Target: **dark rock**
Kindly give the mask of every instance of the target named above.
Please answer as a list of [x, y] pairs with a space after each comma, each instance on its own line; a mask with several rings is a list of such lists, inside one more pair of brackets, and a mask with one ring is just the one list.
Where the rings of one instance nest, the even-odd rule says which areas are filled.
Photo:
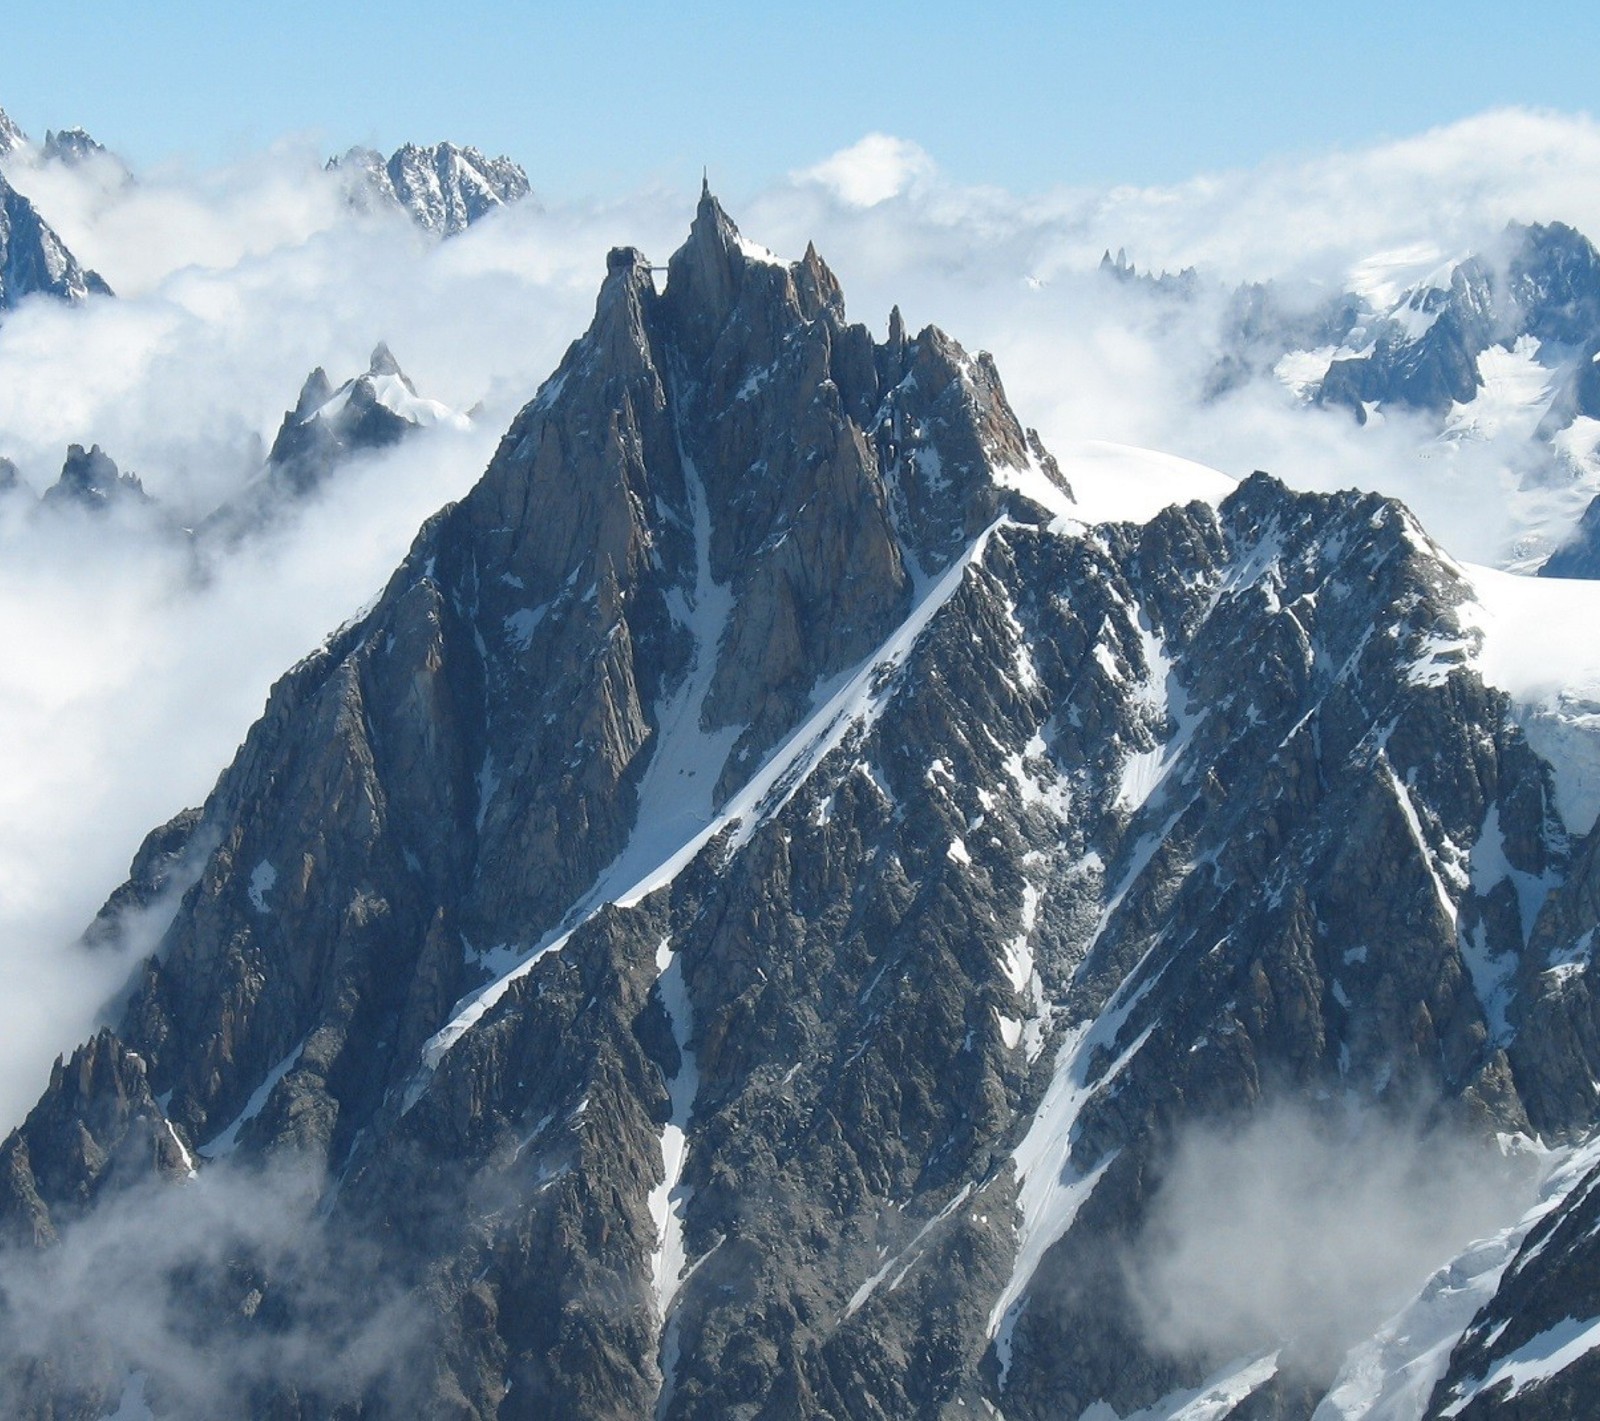
[[1600, 577], [1600, 497], [1588, 505], [1572, 533], [1541, 566], [1538, 571], [1539, 577], [1590, 579]]
[[59, 479], [45, 491], [41, 502], [44, 507], [85, 509], [100, 512], [116, 507], [135, 507], [148, 505], [153, 502], [136, 475], [121, 473], [115, 462], [96, 445], [86, 452], [81, 445], [70, 445]]

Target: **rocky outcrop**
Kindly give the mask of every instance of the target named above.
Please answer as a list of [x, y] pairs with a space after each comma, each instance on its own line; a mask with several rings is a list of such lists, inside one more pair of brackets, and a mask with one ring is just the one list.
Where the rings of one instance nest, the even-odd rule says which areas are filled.
[[313, 495], [354, 458], [387, 450], [420, 431], [438, 426], [459, 430], [471, 427], [468, 418], [437, 401], [422, 396], [384, 343], [374, 349], [367, 371], [334, 386], [320, 366], [308, 376], [292, 409], [286, 410], [262, 471], [236, 496], [209, 515], [196, 530], [201, 550], [225, 549], [276, 524], [302, 500]]
[[1452, 270], [1448, 287], [1428, 287], [1410, 296], [1405, 309], [1427, 326], [1421, 335], [1413, 335], [1413, 322], [1390, 320], [1380, 330], [1370, 353], [1333, 360], [1319, 386], [1318, 403], [1346, 407], [1363, 423], [1368, 405], [1390, 403], [1442, 415], [1455, 403], [1470, 403], [1482, 384], [1477, 359], [1500, 335], [1491, 273], [1483, 264], [1471, 259]]
[[154, 1173], [171, 1178], [186, 1178], [193, 1164], [150, 1092], [145, 1063], [110, 1032], [103, 1031], [64, 1062], [58, 1058], [42, 1102], [0, 1148], [0, 1229], [12, 1240], [40, 1244], [56, 1242], [59, 1227], [89, 1210], [106, 1190], [138, 1184]]
[[388, 448], [419, 428], [443, 422], [464, 425], [466, 419], [435, 401], [422, 398], [385, 344], [376, 346], [366, 372], [334, 388], [320, 366], [307, 379], [294, 408], [286, 413], [268, 457], [268, 476], [298, 495], [320, 483], [335, 466], [356, 452]]
[[122, 473], [113, 459], [96, 444], [86, 452], [80, 444], [70, 446], [58, 480], [45, 491], [41, 501], [41, 507], [63, 509], [76, 508], [100, 513], [116, 507], [135, 507], [149, 505], [152, 500], [136, 475]]
[[329, 168], [346, 176], [349, 199], [359, 208], [392, 207], [406, 212], [421, 229], [442, 237], [456, 235], [491, 212], [529, 197], [531, 189], [523, 169], [507, 157], [489, 158], [475, 148], [443, 143], [427, 147], [406, 144], [386, 160], [374, 150], [358, 147], [330, 161]]

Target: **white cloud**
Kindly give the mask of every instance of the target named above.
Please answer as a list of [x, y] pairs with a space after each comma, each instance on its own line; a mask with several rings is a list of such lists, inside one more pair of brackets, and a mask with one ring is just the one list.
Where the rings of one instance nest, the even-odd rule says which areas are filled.
[[871, 207], [900, 195], [935, 173], [935, 164], [927, 152], [911, 141], [880, 133], [872, 133], [815, 165], [794, 174], [795, 182], [819, 184], [847, 205], [863, 208]]
[[1128, 1261], [1128, 1281], [1150, 1345], [1175, 1354], [1200, 1353], [1215, 1362], [1285, 1346], [1281, 1365], [1327, 1380], [1345, 1351], [1378, 1326], [1467, 1245], [1515, 1222], [1535, 1198], [1539, 1172], [1532, 1157], [1502, 1157], [1493, 1146], [1411, 1119], [1382, 1119], [1369, 1110], [1319, 1117], [1289, 1105], [1276, 1105], [1232, 1128], [1195, 1122], [1181, 1137], [1157, 1188], [1147, 1224]]

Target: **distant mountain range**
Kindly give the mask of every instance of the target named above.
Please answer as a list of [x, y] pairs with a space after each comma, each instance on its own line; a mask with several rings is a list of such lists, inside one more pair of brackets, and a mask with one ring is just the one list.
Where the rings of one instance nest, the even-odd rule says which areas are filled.
[[[1550, 576], [1589, 576], [1578, 515], [1600, 491], [1600, 253], [1581, 232], [1556, 223], [1509, 226], [1493, 250], [1450, 258], [1430, 249], [1378, 254], [1362, 264], [1352, 288], [1309, 302], [1304, 292], [1256, 282], [1232, 292], [1218, 336], [1220, 355], [1207, 377], [1205, 396], [1214, 399], [1263, 379], [1278, 381], [1310, 407], [1345, 410], [1361, 425], [1396, 412], [1433, 421], [1441, 444], [1499, 439], [1514, 462], [1513, 475], [1533, 492], [1561, 493], [1554, 506], [1573, 510], [1547, 519], [1550, 525], [1525, 561], [1547, 562]], [[1190, 301], [1203, 287], [1203, 277], [1191, 267], [1176, 275], [1139, 272], [1122, 251], [1101, 260], [1102, 273], [1171, 300]]]
[[497, 208], [527, 199], [532, 192], [524, 169], [506, 157], [489, 158], [475, 148], [442, 143], [427, 147], [406, 144], [387, 159], [373, 149], [357, 147], [329, 162], [329, 168], [348, 178], [351, 202], [362, 207], [391, 207], [403, 211], [421, 228], [442, 237], [456, 235]]

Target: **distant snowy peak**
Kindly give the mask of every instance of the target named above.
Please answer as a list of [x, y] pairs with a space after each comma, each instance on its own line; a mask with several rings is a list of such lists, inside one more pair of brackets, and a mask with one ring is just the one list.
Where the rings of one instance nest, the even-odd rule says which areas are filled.
[[269, 456], [269, 470], [274, 479], [303, 492], [321, 481], [337, 463], [357, 451], [389, 447], [420, 427], [442, 424], [466, 429], [468, 419], [440, 402], [420, 396], [385, 343], [375, 348], [367, 371], [334, 387], [320, 366], [308, 377], [293, 410], [287, 411]]
[[3, 156], [25, 145], [28, 141], [27, 136], [23, 131], [4, 111], [0, 109], [0, 156]]
[[91, 294], [111, 295], [110, 289], [96, 273], [84, 269], [53, 230], [40, 216], [31, 202], [0, 176], [0, 312], [12, 308], [27, 295], [44, 294], [72, 302], [84, 300]]
[[[1348, 408], [1362, 423], [1374, 409], [1394, 405], [1451, 419], [1458, 432], [1469, 433], [1483, 415], [1498, 420], [1509, 401], [1526, 410], [1545, 437], [1568, 425], [1576, 415], [1600, 415], [1600, 382], [1583, 366], [1600, 348], [1600, 254], [1582, 234], [1561, 223], [1509, 226], [1501, 252], [1445, 259], [1440, 251], [1416, 249], [1374, 255], [1351, 272], [1351, 291], [1326, 311], [1316, 330], [1285, 325], [1277, 374], [1299, 393], [1323, 405]], [[1536, 363], [1549, 378], [1515, 381], [1506, 361]], [[1461, 414], [1487, 390], [1496, 408]]]
[[406, 144], [386, 160], [373, 149], [357, 147], [330, 162], [328, 167], [346, 175], [350, 200], [359, 207], [394, 206], [404, 211], [423, 229], [441, 236], [456, 235], [495, 209], [526, 199], [532, 192], [524, 169], [507, 157], [490, 158], [475, 148], [442, 143], [427, 147]]

